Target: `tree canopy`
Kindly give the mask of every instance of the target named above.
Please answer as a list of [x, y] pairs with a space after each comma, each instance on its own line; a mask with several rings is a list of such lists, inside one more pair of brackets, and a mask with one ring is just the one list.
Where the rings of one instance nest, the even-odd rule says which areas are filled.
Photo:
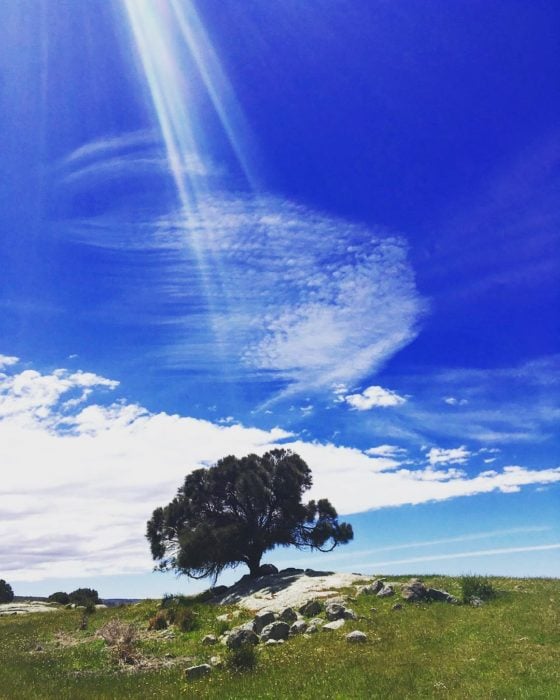
[[14, 594], [11, 585], [4, 580], [5, 579], [0, 579], [0, 603], [7, 603], [12, 602], [14, 598]]
[[217, 577], [225, 568], [234, 568], [241, 563], [248, 565], [251, 576], [257, 576], [263, 553], [280, 545], [328, 551], [353, 539], [351, 524], [338, 522], [337, 512], [327, 499], [302, 503], [302, 494], [312, 486], [311, 471], [303, 459], [289, 450], [277, 449], [260, 456], [252, 454], [240, 459], [228, 455], [212, 467], [198, 469], [187, 475], [175, 498], [167, 506], [156, 509], [147, 525], [147, 534], [153, 558], [159, 562], [159, 570], [174, 570], [194, 578]]

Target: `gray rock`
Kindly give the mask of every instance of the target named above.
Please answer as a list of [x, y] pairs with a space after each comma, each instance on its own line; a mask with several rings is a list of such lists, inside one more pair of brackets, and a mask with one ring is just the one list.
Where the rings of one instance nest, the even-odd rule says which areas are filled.
[[402, 610], [402, 604], [400, 603], [396, 603], [392, 606], [392, 610], [395, 611]]
[[308, 624], [302, 620], [298, 620], [293, 623], [290, 627], [290, 635], [302, 634], [306, 632], [308, 628]]
[[223, 614], [216, 617], [216, 621], [223, 622], [228, 622], [230, 618], [229, 614]]
[[326, 616], [329, 621], [333, 621], [344, 617], [345, 608], [342, 604], [335, 602], [327, 602], [325, 606], [325, 610]]
[[218, 643], [218, 639], [214, 635], [210, 634], [204, 636], [201, 642], [204, 645], [214, 645]]
[[378, 597], [388, 597], [394, 595], [395, 592], [393, 587], [389, 585], [385, 585], [377, 594]]
[[345, 625], [345, 620], [343, 619], [338, 619], [336, 620], [328, 623], [324, 625], [323, 624], [322, 630], [327, 631], [334, 631], [339, 629]]
[[299, 618], [296, 612], [292, 607], [287, 607], [280, 613], [279, 618], [282, 622], [291, 623], [295, 622]]
[[245, 644], [250, 644], [255, 645], [259, 643], [259, 638], [255, 632], [244, 627], [238, 627], [231, 631], [227, 636], [225, 642], [226, 646], [231, 649], [235, 649], [240, 647]]
[[315, 625], [316, 627], [320, 627], [324, 624], [324, 620], [318, 617], [313, 617], [309, 622], [309, 624]]
[[284, 644], [284, 639], [271, 639], [273, 638], [269, 639], [265, 642], [265, 646], [271, 646]]
[[304, 573], [305, 575], [310, 577], [329, 576], [334, 574], [336, 572], [330, 571], [320, 571], [309, 569], [305, 569]]
[[408, 602], [420, 602], [425, 600], [428, 596], [428, 590], [420, 580], [416, 579], [411, 579], [408, 583], [404, 585], [401, 592], [402, 598]]
[[319, 626], [315, 624], [309, 624], [305, 633], [306, 636], [316, 633], [319, 631]]
[[343, 614], [343, 618], [346, 620], [354, 620], [358, 619], [356, 614], [353, 610], [349, 608], [345, 608]]
[[350, 643], [362, 643], [367, 641], [367, 635], [360, 631], [356, 630], [346, 635], [346, 640]]
[[253, 630], [258, 634], [268, 625], [275, 621], [277, 617], [275, 613], [271, 611], [264, 610], [257, 613], [253, 620]]
[[280, 621], [275, 621], [268, 625], [262, 630], [261, 635], [261, 641], [268, 641], [269, 639], [280, 640], [284, 640], [288, 638], [290, 631], [290, 627], [287, 623]]
[[377, 579], [371, 583], [360, 588], [359, 591], [360, 594], [371, 595], [376, 595], [384, 586], [383, 580]]
[[314, 600], [313, 601], [309, 601], [299, 608], [299, 612], [303, 615], [307, 617], [312, 617], [317, 615], [321, 613], [323, 609], [323, 604], [318, 601]]
[[484, 605], [484, 601], [480, 598], [475, 596], [472, 596], [469, 600], [469, 605], [473, 606], [474, 607], [480, 607]]
[[210, 658], [209, 662], [211, 666], [220, 668], [224, 666], [224, 662], [222, 658], [219, 656], [214, 656]]
[[260, 565], [258, 572], [258, 576], [265, 576], [278, 574], [278, 568], [272, 564], [267, 564]]
[[452, 603], [450, 604], [455, 604], [459, 601], [453, 596], [445, 591], [440, 590], [431, 588], [427, 588], [427, 595], [430, 600], [434, 601]]
[[202, 664], [190, 667], [185, 670], [185, 674], [188, 680], [193, 680], [207, 675], [211, 672], [212, 668], [209, 664]]

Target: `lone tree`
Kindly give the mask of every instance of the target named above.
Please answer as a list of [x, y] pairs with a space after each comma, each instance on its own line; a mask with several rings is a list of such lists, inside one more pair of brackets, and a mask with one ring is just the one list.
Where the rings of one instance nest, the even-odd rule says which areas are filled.
[[12, 602], [14, 598], [14, 594], [11, 585], [4, 580], [5, 579], [0, 579], [0, 603], [7, 603]]
[[176, 497], [165, 507], [156, 509], [147, 525], [147, 534], [153, 558], [159, 561], [159, 570], [174, 570], [192, 578], [217, 577], [225, 568], [234, 568], [241, 563], [248, 565], [251, 577], [258, 576], [262, 555], [277, 546], [291, 546], [328, 551], [353, 539], [352, 526], [347, 523], [339, 523], [336, 510], [327, 499], [302, 503], [302, 494], [312, 486], [311, 470], [297, 454], [285, 449], [275, 449], [260, 457], [254, 454], [239, 459], [233, 456], [222, 458], [214, 467], [197, 469], [187, 476]]

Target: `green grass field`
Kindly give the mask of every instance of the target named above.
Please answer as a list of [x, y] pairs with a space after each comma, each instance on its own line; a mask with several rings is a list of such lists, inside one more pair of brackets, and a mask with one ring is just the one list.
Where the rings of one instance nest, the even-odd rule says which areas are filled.
[[[225, 625], [216, 621], [216, 616], [231, 609], [196, 602], [191, 605], [197, 628], [186, 633], [173, 629], [174, 638], [166, 638], [166, 632], [148, 631], [148, 620], [158, 610], [160, 601], [147, 601], [135, 606], [100, 610], [90, 616], [85, 629], [81, 629], [82, 612], [75, 610], [0, 618], [0, 699], [5, 700], [59, 699], [160, 698], [243, 698], [247, 699], [354, 698], [453, 698], [468, 699], [560, 698], [560, 584], [559, 580], [494, 578], [492, 582], [499, 595], [479, 608], [441, 603], [403, 604], [403, 610], [391, 610], [398, 597], [383, 599], [346, 592], [354, 597], [350, 606], [365, 619], [347, 622], [342, 631], [317, 633], [309, 638], [295, 637], [276, 647], [257, 646], [257, 666], [253, 671], [235, 672], [223, 667], [196, 681], [186, 681], [184, 671], [187, 666], [208, 661], [212, 655], [227, 656], [223, 645], [203, 646], [200, 641], [205, 634], [222, 632]], [[134, 649], [139, 664], [121, 664], [104, 641], [94, 633], [115, 616], [136, 626], [140, 637]], [[443, 577], [422, 577], [425, 582], [460, 597], [459, 579]], [[344, 636], [355, 628], [369, 635], [364, 645], [348, 645]], [[251, 616], [243, 614], [230, 628]], [[396, 577], [392, 580], [405, 580], [410, 577]]]

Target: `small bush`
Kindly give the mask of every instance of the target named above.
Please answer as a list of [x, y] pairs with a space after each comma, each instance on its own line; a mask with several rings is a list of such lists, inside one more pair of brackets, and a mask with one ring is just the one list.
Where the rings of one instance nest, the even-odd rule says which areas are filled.
[[194, 598], [183, 596], [175, 596], [166, 594], [162, 600], [160, 606], [168, 623], [174, 625], [180, 630], [184, 632], [192, 631], [198, 627], [198, 613], [191, 609], [195, 602]]
[[198, 628], [198, 623], [197, 615], [191, 608], [179, 608], [174, 612], [173, 619], [173, 623], [181, 632], [188, 632]]
[[109, 646], [116, 661], [128, 664], [134, 664], [138, 659], [138, 654], [135, 648], [138, 640], [138, 634], [135, 626], [117, 619], [112, 619], [99, 629], [97, 633], [105, 642]]
[[227, 631], [230, 629], [230, 623], [224, 620], [217, 620], [214, 628], [216, 636], [220, 637], [222, 635]]
[[253, 670], [256, 666], [258, 661], [257, 652], [255, 646], [249, 643], [245, 643], [237, 648], [228, 650], [227, 659], [227, 667], [234, 671], [240, 672]]
[[0, 603], [8, 603], [12, 602], [14, 598], [14, 594], [11, 585], [4, 580], [5, 579], [0, 579]]
[[168, 624], [167, 620], [166, 615], [163, 611], [159, 611], [158, 613], [150, 618], [148, 622], [148, 630], [162, 630], [167, 628]]
[[68, 593], [59, 591], [52, 594], [47, 598], [48, 602], [52, 602], [57, 603], [62, 605], [66, 605], [70, 603], [70, 598]]
[[460, 581], [462, 593], [462, 598], [463, 602], [468, 603], [473, 598], [479, 598], [482, 600], [487, 600], [495, 597], [496, 592], [492, 584], [488, 578], [476, 575], [466, 575], [461, 577]]

